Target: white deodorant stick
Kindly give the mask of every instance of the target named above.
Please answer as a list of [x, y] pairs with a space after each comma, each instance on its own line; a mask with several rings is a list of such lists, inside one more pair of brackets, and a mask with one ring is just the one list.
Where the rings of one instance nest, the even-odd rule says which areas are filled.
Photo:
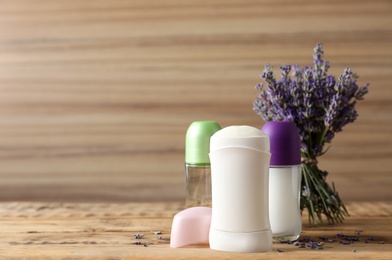
[[272, 247], [272, 235], [269, 220], [268, 194], [270, 150], [269, 137], [260, 130], [249, 126], [231, 126], [218, 131], [211, 137], [210, 144], [211, 179], [212, 191], [212, 217], [209, 238], [210, 248], [215, 250], [237, 252], [257, 252], [270, 251]]

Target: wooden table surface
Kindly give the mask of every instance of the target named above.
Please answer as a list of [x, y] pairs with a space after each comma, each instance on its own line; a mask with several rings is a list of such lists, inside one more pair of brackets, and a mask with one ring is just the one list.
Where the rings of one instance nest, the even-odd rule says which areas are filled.
[[334, 183], [344, 201], [392, 200], [392, 90], [391, 83], [392, 61], [392, 2], [388, 0], [276, 0], [66, 0], [3, 0], [0, 7], [0, 201], [101, 202], [184, 201], [184, 143], [186, 129], [193, 120], [216, 120], [223, 126], [244, 124], [261, 128], [263, 121], [252, 110], [252, 104], [258, 93], [254, 88], [259, 82], [264, 65], [270, 63], [277, 69], [283, 64], [312, 65], [313, 48], [317, 42], [324, 42], [325, 59], [331, 61], [330, 73], [337, 76], [348, 66], [360, 75], [359, 86], [370, 82], [370, 91], [363, 102], [358, 103], [359, 119], [337, 134], [327, 154], [319, 159], [321, 168], [329, 171], [328, 181]]
[[[183, 259], [209, 258], [220, 259], [330, 259], [391, 259], [392, 253], [392, 202], [351, 203], [347, 206], [351, 216], [347, 218], [344, 224], [309, 227], [306, 223], [306, 216], [303, 216], [304, 225], [300, 240], [309, 238], [315, 241], [322, 242], [323, 237], [334, 240], [334, 242], [324, 241], [323, 249], [316, 250], [308, 248], [300, 248], [291, 244], [274, 243], [272, 252], [245, 254], [221, 252], [210, 250], [207, 242], [189, 246], [184, 248], [174, 249], [169, 247], [171, 225], [173, 217], [176, 213], [183, 209], [183, 203], [127, 203], [121, 204], [104, 203], [0, 203], [0, 259], [148, 259], [152, 258]], [[342, 238], [335, 238], [335, 234], [343, 234], [348, 237], [356, 237], [360, 240], [348, 245], [341, 244]], [[142, 239], [134, 239], [133, 234], [145, 234]], [[135, 241], [140, 241], [143, 245], [136, 245]], [[153, 233], [157, 231], [161, 231], [160, 236]], [[285, 252], [277, 252], [278, 248]]]

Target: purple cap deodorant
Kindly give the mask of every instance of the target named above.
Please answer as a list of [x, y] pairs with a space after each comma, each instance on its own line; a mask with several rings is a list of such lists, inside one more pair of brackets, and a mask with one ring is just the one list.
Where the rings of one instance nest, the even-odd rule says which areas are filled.
[[270, 166], [284, 166], [299, 165], [301, 164], [300, 145], [300, 139], [299, 132], [297, 128], [293, 122], [285, 121], [270, 121], [263, 124], [262, 131], [269, 136], [270, 140], [270, 149], [271, 155]]
[[301, 165], [300, 140], [299, 131], [293, 122], [283, 121], [269, 121], [264, 124], [262, 130], [270, 139], [270, 150], [271, 154], [269, 174], [269, 214], [271, 227], [274, 240], [281, 241], [293, 241], [297, 240], [300, 234], [302, 225], [300, 210]]

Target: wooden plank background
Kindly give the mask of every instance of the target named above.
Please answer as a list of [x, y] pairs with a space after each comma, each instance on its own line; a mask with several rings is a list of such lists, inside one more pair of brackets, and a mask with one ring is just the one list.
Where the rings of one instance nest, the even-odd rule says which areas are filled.
[[313, 48], [317, 42], [324, 42], [325, 57], [332, 65], [330, 72], [337, 76], [348, 66], [360, 75], [360, 85], [370, 82], [370, 91], [365, 101], [358, 104], [359, 119], [336, 136], [331, 149], [320, 161], [321, 167], [329, 171], [328, 181], [333, 181], [344, 200], [392, 200], [392, 161], [392, 87], [390, 82], [392, 70], [392, 2], [388, 0], [277, 1], [233, 0], [162, 0], [149, 1], [93, 0], [5, 0], [0, 2], [0, 201], [7, 201], [167, 201], [184, 199], [184, 136], [189, 123], [198, 120], [216, 120], [223, 126], [244, 124], [261, 127], [263, 122], [251, 109], [257, 93], [254, 87], [259, 81], [264, 64], [270, 63], [277, 69], [283, 64], [311, 65]]

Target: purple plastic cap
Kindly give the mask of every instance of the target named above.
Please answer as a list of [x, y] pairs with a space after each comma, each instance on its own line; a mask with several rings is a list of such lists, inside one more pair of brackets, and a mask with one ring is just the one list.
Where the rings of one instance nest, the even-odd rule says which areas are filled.
[[297, 165], [301, 164], [300, 143], [300, 137], [299, 132], [296, 126], [293, 122], [285, 121], [269, 121], [264, 124], [261, 130], [270, 137], [270, 150], [271, 154], [270, 165], [273, 166], [282, 166]]

